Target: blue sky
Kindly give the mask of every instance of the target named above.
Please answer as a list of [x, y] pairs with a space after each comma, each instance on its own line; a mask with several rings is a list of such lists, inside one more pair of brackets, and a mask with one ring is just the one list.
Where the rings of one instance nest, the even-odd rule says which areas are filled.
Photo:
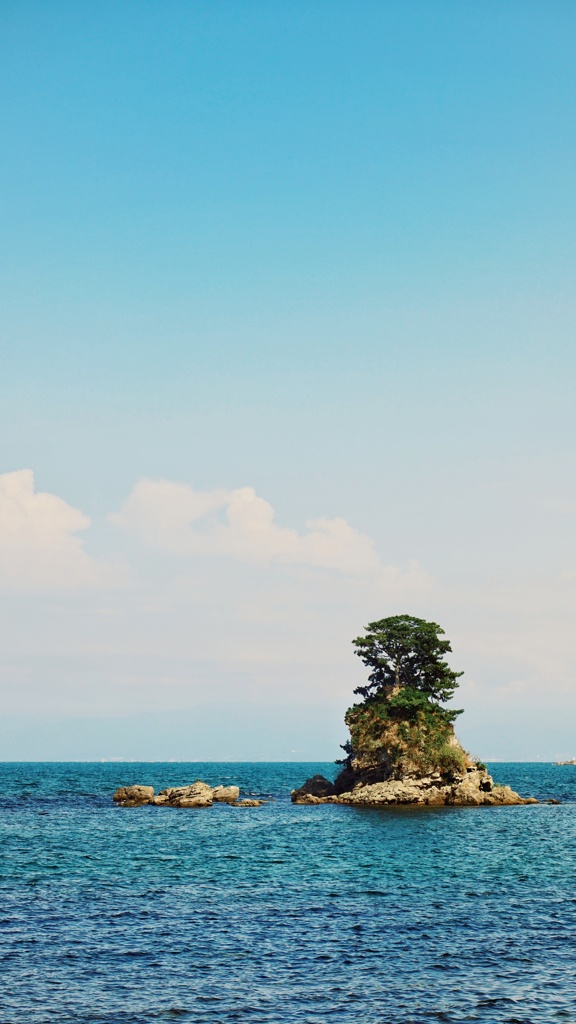
[[[55, 502], [36, 505], [26, 476], [5, 483], [22, 514], [15, 555], [0, 557], [3, 615], [2, 709], [14, 738], [6, 756], [72, 756], [70, 736], [81, 718], [86, 756], [146, 756], [150, 728], [131, 713], [179, 715], [249, 705], [275, 725], [273, 750], [264, 752], [246, 717], [237, 750], [215, 723], [178, 756], [249, 756], [330, 756], [342, 738], [335, 723], [359, 678], [348, 643], [367, 620], [407, 609], [444, 623], [462, 669], [463, 739], [483, 756], [548, 757], [574, 752], [574, 478], [575, 9], [569, 2], [265, 2], [76, 3], [4, 3], [0, 17], [0, 115], [5, 146], [0, 175], [2, 250], [0, 473], [34, 470], [35, 488], [82, 512], [86, 525]], [[209, 533], [237, 508], [244, 487], [273, 507], [280, 534], [258, 519], [262, 552], [239, 533]], [[214, 523], [198, 520], [206, 541], [169, 517], [199, 501], [212, 502]], [[345, 519], [351, 532], [329, 540], [308, 521]], [[306, 705], [323, 739], [299, 738], [297, 709]], [[368, 538], [381, 568], [354, 575], [348, 559], [364, 558]], [[189, 490], [133, 490], [141, 480], [164, 481]], [[15, 520], [0, 515], [0, 535], [14, 543]], [[105, 724], [113, 720], [117, 747], [107, 750]], [[159, 755], [171, 757], [169, 730]]]

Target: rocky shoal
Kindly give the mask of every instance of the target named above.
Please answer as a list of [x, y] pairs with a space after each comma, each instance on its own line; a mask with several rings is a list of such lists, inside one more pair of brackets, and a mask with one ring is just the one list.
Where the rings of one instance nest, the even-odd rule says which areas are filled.
[[113, 795], [114, 802], [123, 807], [132, 807], [146, 805], [162, 806], [180, 808], [206, 808], [211, 806], [215, 803], [222, 803], [240, 807], [259, 807], [264, 801], [252, 799], [239, 799], [240, 791], [238, 786], [221, 786], [211, 787], [202, 781], [198, 780], [187, 786], [167, 788], [155, 795], [153, 786], [135, 785], [118, 788]]
[[460, 773], [451, 772], [447, 775], [437, 772], [424, 777], [406, 777], [371, 783], [359, 782], [349, 791], [339, 792], [333, 784], [323, 777], [318, 775], [306, 781], [302, 787], [291, 792], [291, 801], [296, 804], [338, 804], [372, 806], [396, 805], [459, 806], [492, 806], [534, 804], [539, 802], [534, 798], [523, 798], [508, 786], [497, 785], [485, 769], [473, 766]]

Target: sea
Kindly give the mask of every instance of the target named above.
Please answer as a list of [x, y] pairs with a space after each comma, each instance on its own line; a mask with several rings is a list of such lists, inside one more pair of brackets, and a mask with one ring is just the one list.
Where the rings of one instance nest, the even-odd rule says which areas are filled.
[[[489, 765], [493, 776], [527, 796], [559, 800], [559, 804], [486, 808], [371, 808], [291, 805], [289, 791], [317, 772], [333, 778], [336, 766], [323, 763], [6, 763], [0, 766], [0, 1024], [157, 1024], [176, 1021], [204, 1024], [419, 1024], [426, 1022], [533, 1024], [576, 1021], [576, 767], [521, 763]], [[239, 785], [243, 795], [268, 801], [258, 809], [217, 805], [207, 810], [113, 806], [112, 795], [117, 786], [141, 782], [157, 789], [198, 780]]]

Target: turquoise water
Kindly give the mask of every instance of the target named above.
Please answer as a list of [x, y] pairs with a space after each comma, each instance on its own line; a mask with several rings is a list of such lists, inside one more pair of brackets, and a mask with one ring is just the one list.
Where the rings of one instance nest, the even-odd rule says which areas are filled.
[[[297, 807], [289, 803], [289, 790], [315, 772], [334, 773], [334, 766], [322, 764], [154, 764], [5, 764], [0, 766], [0, 935], [2, 1024], [53, 1022], [129, 1024], [178, 1020], [214, 1024], [404, 1024], [434, 1021], [533, 1024], [576, 1021], [576, 768], [521, 764], [491, 766], [494, 776], [525, 794], [560, 799], [562, 804], [504, 808], [372, 809], [333, 806]], [[116, 786], [140, 781], [160, 788], [201, 778], [211, 783], [238, 782], [245, 794], [274, 798], [260, 809], [218, 806], [202, 811], [153, 808], [118, 809], [109, 799]]]

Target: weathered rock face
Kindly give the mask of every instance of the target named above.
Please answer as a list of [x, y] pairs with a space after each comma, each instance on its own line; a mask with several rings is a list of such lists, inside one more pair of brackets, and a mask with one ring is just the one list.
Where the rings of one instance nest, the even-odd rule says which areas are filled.
[[450, 780], [435, 775], [421, 778], [409, 778], [358, 786], [348, 793], [340, 794], [337, 802], [360, 805], [397, 804], [415, 804], [431, 806], [453, 805], [470, 806], [510, 805], [532, 803], [538, 803], [535, 799], [529, 798], [525, 799], [513, 792], [509, 786], [496, 786], [486, 770], [469, 767], [464, 775], [453, 774]]
[[291, 793], [292, 802], [299, 804], [323, 804], [332, 803], [371, 806], [401, 804], [436, 806], [477, 806], [530, 804], [539, 802], [532, 798], [522, 798], [509, 787], [495, 785], [487, 770], [471, 766], [462, 774], [453, 773], [449, 779], [439, 773], [423, 777], [408, 777], [372, 783], [358, 782], [351, 790], [328, 796], [320, 797], [306, 791], [307, 784]]
[[317, 775], [291, 794], [292, 802], [299, 804], [334, 803], [356, 805], [412, 804], [434, 806], [451, 805], [478, 806], [538, 803], [533, 799], [524, 799], [507, 786], [497, 786], [483, 765], [474, 762], [456, 739], [452, 725], [440, 714], [419, 715], [411, 720], [394, 718], [384, 701], [371, 700], [348, 710], [345, 721], [350, 730], [351, 740], [347, 747], [348, 755], [334, 785]]
[[291, 797], [293, 802], [298, 802], [300, 803], [316, 801], [306, 801], [304, 797], [325, 798], [338, 795], [335, 786], [324, 777], [318, 774], [305, 781], [303, 786], [296, 790], [292, 791]]
[[372, 784], [379, 781], [400, 780], [407, 776], [421, 777], [435, 773], [462, 772], [474, 764], [456, 739], [452, 725], [443, 718], [441, 713], [419, 714], [412, 720], [391, 716], [387, 700], [372, 700], [352, 707], [346, 712], [345, 721], [350, 731], [350, 742], [344, 767], [336, 782], [336, 788], [341, 792], [361, 782]]
[[113, 800], [121, 806], [136, 806], [149, 803], [154, 796], [154, 791], [153, 787], [138, 785], [132, 785], [134, 786], [122, 787], [116, 790], [113, 796]]
[[118, 788], [113, 796], [114, 802], [124, 807], [133, 807], [146, 804], [180, 808], [208, 808], [215, 802], [245, 807], [259, 806], [265, 801], [249, 799], [239, 800], [240, 789], [236, 786], [224, 786], [220, 785], [213, 788], [202, 781], [198, 780], [191, 785], [167, 788], [155, 796], [153, 787], [137, 785]]
[[151, 801], [156, 805], [168, 804], [174, 807], [209, 807], [213, 804], [212, 788], [202, 781], [197, 781], [189, 786], [172, 788], [168, 788], [160, 792], [160, 794]]
[[213, 800], [217, 802], [234, 803], [238, 801], [240, 791], [238, 786], [226, 786], [220, 785], [212, 789], [212, 794]]

